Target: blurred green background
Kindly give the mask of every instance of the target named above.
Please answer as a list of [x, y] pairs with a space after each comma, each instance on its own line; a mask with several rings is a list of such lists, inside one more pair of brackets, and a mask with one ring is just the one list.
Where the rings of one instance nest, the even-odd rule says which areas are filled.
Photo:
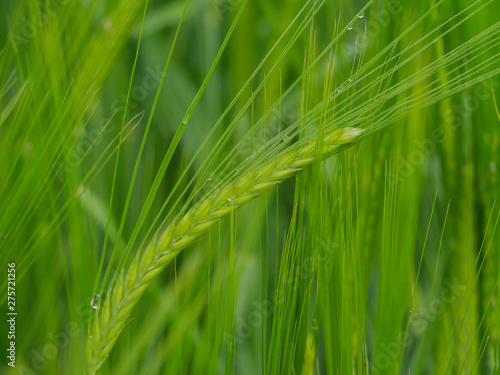
[[[498, 291], [500, 272], [500, 236], [497, 232], [499, 190], [500, 118], [494, 99], [500, 97], [498, 2], [375, 0], [363, 13], [364, 1], [329, 0], [324, 2], [235, 0], [145, 1], [3, 0], [0, 40], [0, 259], [2, 291], [1, 347], [7, 349], [7, 263], [16, 262], [16, 368], [11, 368], [5, 355], [0, 362], [1, 374], [85, 374], [85, 348], [95, 286], [101, 259], [113, 278], [128, 247], [133, 255], [187, 202], [196, 201], [250, 156], [296, 124], [307, 134], [322, 123], [308, 117], [312, 109], [333, 97], [331, 121], [345, 115], [351, 127], [370, 128], [378, 111], [364, 112], [371, 99], [405, 81], [402, 91], [381, 102], [380, 111], [404, 106], [409, 113], [386, 123], [357, 144], [253, 200], [209, 230], [206, 236], [182, 252], [145, 292], [100, 373], [105, 374], [500, 374]], [[167, 150], [229, 33], [230, 37], [192, 115], [147, 211], [143, 211]], [[384, 65], [384, 61], [400, 53], [405, 65]], [[465, 80], [453, 94], [448, 84], [457, 76]], [[285, 55], [285, 46], [301, 23], [303, 28]], [[363, 81], [356, 73], [372, 61], [373, 65]], [[464, 45], [469, 47], [454, 61], [449, 54]], [[394, 72], [386, 81], [377, 79], [392, 68]], [[474, 83], [476, 76], [490, 72], [492, 76]], [[405, 100], [420, 93], [412, 108]], [[223, 160], [234, 149], [231, 165]], [[400, 36], [395, 48], [383, 49]], [[428, 66], [434, 69], [427, 77], [423, 73]], [[431, 94], [436, 86], [444, 95]], [[175, 32], [183, 20], [174, 46]], [[161, 85], [166, 61], [168, 69]]]

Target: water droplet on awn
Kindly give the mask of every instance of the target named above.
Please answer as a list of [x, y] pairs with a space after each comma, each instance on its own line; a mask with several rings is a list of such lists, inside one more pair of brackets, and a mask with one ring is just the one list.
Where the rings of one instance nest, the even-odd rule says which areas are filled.
[[358, 18], [362, 19], [360, 18], [364, 18], [365, 14], [364, 12], [363, 12], [359, 14], [358, 17]]
[[99, 302], [99, 296], [98, 294], [94, 294], [92, 299], [91, 302], [91, 306], [93, 309], [97, 309]]

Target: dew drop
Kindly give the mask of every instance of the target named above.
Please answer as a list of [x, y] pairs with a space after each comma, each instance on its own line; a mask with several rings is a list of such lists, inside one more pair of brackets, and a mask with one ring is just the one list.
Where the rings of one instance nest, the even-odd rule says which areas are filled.
[[439, 38], [435, 38], [432, 42], [432, 43], [436, 43], [438, 39]]
[[364, 18], [365, 14], [364, 12], [363, 12], [359, 14], [358, 17], [360, 19]]
[[184, 117], [183, 122], [183, 124], [187, 124], [188, 120], [189, 122], [190, 115], [188, 114]]
[[94, 294], [91, 301], [91, 306], [93, 309], [97, 309], [98, 307], [99, 301], [99, 297], [101, 297], [97, 294]]
[[338, 93], [342, 92], [344, 88], [342, 87], [344, 86], [340, 86], [337, 90], [337, 94]]
[[352, 78], [349, 78], [349, 82], [352, 82]]
[[353, 28], [353, 26], [350, 26], [346, 29], [348, 30], [352, 30]]

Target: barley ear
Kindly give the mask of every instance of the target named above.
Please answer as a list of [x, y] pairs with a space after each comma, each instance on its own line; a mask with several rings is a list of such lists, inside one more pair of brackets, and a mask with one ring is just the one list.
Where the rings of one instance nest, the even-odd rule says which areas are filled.
[[92, 333], [87, 340], [87, 356], [91, 373], [97, 371], [109, 354], [136, 303], [155, 277], [170, 263], [181, 250], [193, 242], [212, 226], [233, 210], [280, 183], [284, 180], [299, 173], [317, 158], [321, 159], [329, 156], [348, 144], [358, 141], [364, 130], [348, 127], [330, 132], [323, 140], [322, 146], [318, 153], [315, 140], [308, 143], [297, 149], [288, 151], [259, 167], [251, 170], [216, 192], [188, 211], [177, 221], [173, 222], [156, 238], [150, 242], [141, 256], [136, 256], [128, 268], [121, 271], [121, 276], [113, 283], [100, 311], [96, 312]]

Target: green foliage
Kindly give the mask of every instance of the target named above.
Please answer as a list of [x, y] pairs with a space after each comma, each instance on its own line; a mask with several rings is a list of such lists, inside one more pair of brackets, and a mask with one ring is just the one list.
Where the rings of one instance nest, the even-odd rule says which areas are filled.
[[[0, 266], [16, 263], [16, 368], [4, 356], [0, 372], [8, 374], [354, 374], [497, 374], [500, 370], [500, 323], [497, 304], [500, 275], [499, 193], [500, 116], [496, 99], [500, 85], [500, 7], [497, 1], [434, 0], [304, 1], [211, 0], [133, 1], [12, 0], [3, 2], [0, 38]], [[8, 312], [7, 275], [1, 280], [3, 313]], [[3, 318], [1, 347], [9, 348], [8, 323]]]

